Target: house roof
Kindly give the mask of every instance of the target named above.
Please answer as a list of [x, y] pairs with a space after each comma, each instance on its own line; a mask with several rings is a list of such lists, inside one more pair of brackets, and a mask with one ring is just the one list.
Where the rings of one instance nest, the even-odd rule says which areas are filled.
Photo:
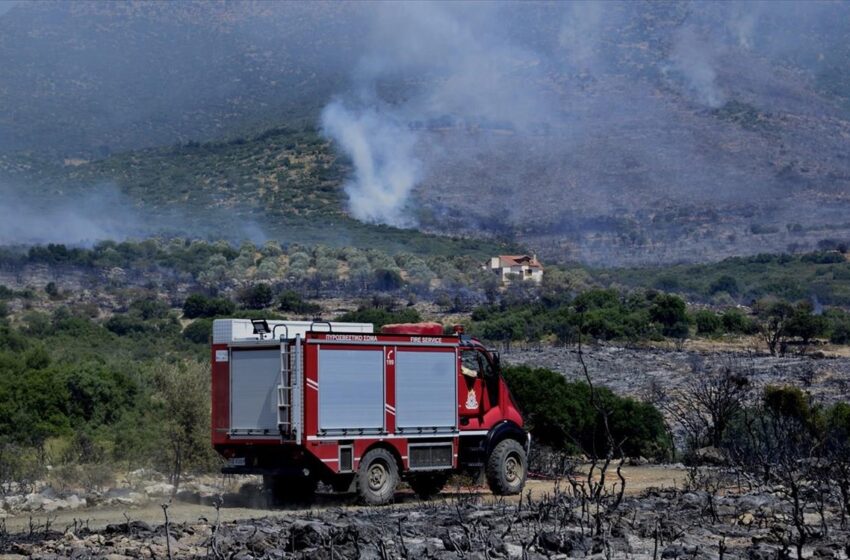
[[527, 266], [531, 268], [536, 268], [543, 269], [542, 264], [537, 260], [536, 256], [522, 255], [499, 255], [500, 265], [501, 267], [522, 266]]

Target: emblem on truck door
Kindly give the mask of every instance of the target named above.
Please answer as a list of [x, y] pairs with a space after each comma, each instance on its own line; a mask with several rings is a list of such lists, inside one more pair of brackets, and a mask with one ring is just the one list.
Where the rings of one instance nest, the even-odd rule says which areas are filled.
[[477, 409], [479, 405], [474, 389], [470, 389], [468, 393], [467, 399], [464, 407], [468, 410], [472, 410]]

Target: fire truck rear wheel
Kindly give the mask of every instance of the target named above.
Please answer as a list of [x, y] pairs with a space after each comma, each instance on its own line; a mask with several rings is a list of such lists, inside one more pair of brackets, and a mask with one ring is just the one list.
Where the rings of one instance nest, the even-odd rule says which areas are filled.
[[486, 475], [490, 489], [495, 495], [511, 495], [520, 493], [525, 483], [527, 471], [527, 460], [525, 450], [516, 440], [506, 439], [496, 445], [488, 458], [486, 466]]
[[360, 461], [357, 479], [357, 489], [359, 497], [364, 503], [372, 505], [379, 505], [388, 503], [392, 500], [399, 481], [398, 467], [394, 456], [387, 450], [379, 448], [367, 452]]

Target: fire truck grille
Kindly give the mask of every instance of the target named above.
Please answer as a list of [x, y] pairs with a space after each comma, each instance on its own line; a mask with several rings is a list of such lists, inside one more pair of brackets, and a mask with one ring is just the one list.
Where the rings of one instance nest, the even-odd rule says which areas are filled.
[[431, 443], [409, 444], [409, 464], [411, 470], [417, 470], [443, 468], [452, 468], [452, 451], [453, 447], [451, 442], [441, 442], [439, 443]]

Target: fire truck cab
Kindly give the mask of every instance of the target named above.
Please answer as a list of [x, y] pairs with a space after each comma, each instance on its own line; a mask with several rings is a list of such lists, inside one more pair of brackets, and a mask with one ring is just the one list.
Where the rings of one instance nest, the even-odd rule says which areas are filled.
[[519, 494], [525, 484], [530, 437], [524, 429], [521, 414], [500, 374], [498, 355], [486, 349], [480, 342], [461, 333], [445, 336], [442, 325], [431, 323], [386, 326], [377, 334], [371, 324], [223, 319], [214, 321], [212, 350], [212, 445], [227, 461], [224, 473], [263, 475], [266, 488], [275, 499], [307, 499], [321, 481], [340, 491], [356, 491], [364, 503], [381, 505], [392, 500], [398, 483], [404, 479], [422, 498], [438, 493], [451, 473], [466, 471], [476, 476], [483, 471], [494, 494]]

